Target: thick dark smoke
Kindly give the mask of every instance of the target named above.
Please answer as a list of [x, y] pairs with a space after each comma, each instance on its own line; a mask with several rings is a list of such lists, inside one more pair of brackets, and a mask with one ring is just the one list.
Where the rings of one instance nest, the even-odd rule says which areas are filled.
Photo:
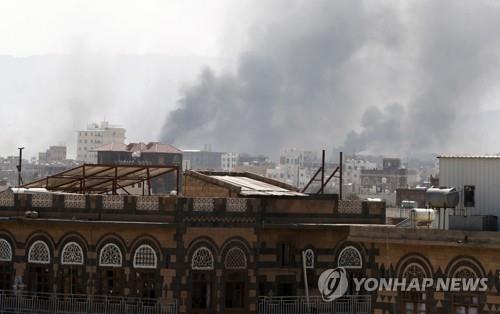
[[499, 82], [500, 48], [500, 4], [492, 1], [416, 1], [411, 3], [395, 1], [377, 5], [371, 1], [290, 1], [275, 3], [271, 11], [267, 6], [268, 18], [260, 18], [259, 24], [251, 29], [249, 47], [240, 55], [235, 73], [218, 74], [208, 68], [204, 70], [197, 83], [184, 89], [176, 109], [168, 115], [161, 136], [162, 140], [184, 147], [198, 147], [211, 142], [217, 149], [274, 153], [285, 147], [317, 148], [339, 146], [347, 152], [404, 153], [442, 151], [456, 148], [459, 138], [456, 131], [458, 119], [470, 112], [478, 112], [486, 96], [493, 93]]

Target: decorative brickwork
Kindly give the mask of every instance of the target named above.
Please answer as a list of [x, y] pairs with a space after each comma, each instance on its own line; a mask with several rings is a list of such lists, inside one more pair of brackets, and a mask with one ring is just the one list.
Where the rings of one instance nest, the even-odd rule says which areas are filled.
[[339, 201], [339, 205], [338, 212], [341, 214], [361, 214], [362, 212], [362, 202], [360, 201], [345, 200], [341, 200]]
[[193, 211], [201, 211], [212, 212], [214, 209], [214, 199], [212, 198], [194, 198], [193, 201]]
[[40, 193], [38, 194], [32, 194], [32, 207], [37, 208], [48, 208], [53, 206], [53, 194]]
[[64, 204], [65, 208], [75, 208], [82, 209], [86, 207], [86, 199], [85, 195], [73, 194], [69, 194], [64, 196]]
[[106, 209], [119, 209], [119, 210], [123, 209], [124, 205], [124, 197], [120, 195], [103, 195], [102, 200], [103, 198], [103, 208]]
[[229, 212], [246, 212], [247, 208], [247, 200], [243, 198], [228, 198], [227, 201], [226, 206], [226, 210]]
[[0, 207], [13, 207], [14, 205], [15, 198], [14, 197], [14, 193], [9, 189], [0, 193]]
[[136, 206], [137, 210], [146, 210], [157, 211], [159, 208], [159, 198], [154, 196], [138, 196], [137, 198], [137, 202]]

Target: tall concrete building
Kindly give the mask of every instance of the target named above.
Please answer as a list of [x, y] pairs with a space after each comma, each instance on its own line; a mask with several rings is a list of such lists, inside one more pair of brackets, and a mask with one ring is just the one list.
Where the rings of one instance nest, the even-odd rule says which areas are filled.
[[111, 125], [106, 121], [104, 121], [99, 124], [95, 123], [88, 125], [86, 130], [78, 131], [77, 142], [77, 161], [88, 163], [97, 163], [97, 153], [94, 148], [104, 145], [113, 143], [124, 144], [125, 140], [125, 134], [126, 130], [122, 127]]

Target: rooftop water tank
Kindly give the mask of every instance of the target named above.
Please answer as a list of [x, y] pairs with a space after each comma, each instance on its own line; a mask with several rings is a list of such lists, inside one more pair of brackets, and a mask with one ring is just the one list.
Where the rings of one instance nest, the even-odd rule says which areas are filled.
[[435, 208], [452, 208], [456, 207], [459, 203], [459, 192], [454, 188], [440, 188], [432, 187], [426, 190], [425, 197], [425, 201], [430, 207]]

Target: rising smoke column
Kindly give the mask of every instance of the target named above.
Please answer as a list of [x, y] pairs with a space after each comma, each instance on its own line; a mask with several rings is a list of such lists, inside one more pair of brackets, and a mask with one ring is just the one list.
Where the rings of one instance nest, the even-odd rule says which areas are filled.
[[266, 6], [267, 19], [261, 18], [258, 25], [252, 28], [248, 47], [239, 57], [235, 73], [215, 73], [209, 69], [204, 70], [196, 83], [184, 89], [178, 102], [178, 108], [168, 114], [160, 139], [182, 146], [200, 147], [205, 143], [210, 143], [222, 150], [247, 151], [271, 153], [290, 146], [314, 148], [340, 146], [348, 152], [405, 153], [439, 150], [450, 144], [457, 118], [470, 111], [477, 111], [484, 95], [496, 87], [499, 80], [498, 76], [500, 37], [500, 9], [497, 3], [490, 1], [461, 2], [457, 1], [418, 1], [402, 4], [397, 1], [374, 4], [370, 1], [324, 1], [276, 2], [273, 10]]

